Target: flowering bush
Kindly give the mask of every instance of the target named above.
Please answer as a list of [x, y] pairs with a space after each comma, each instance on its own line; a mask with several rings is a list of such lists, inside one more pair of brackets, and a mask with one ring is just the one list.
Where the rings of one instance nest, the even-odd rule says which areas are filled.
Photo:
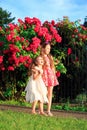
[[[52, 49], [54, 56], [59, 57], [57, 58], [63, 61], [60, 64], [64, 63], [63, 64], [66, 68], [67, 72], [66, 75], [61, 75], [60, 80], [61, 97], [60, 98], [62, 97], [62, 99], [68, 98], [71, 99], [71, 98], [73, 99], [82, 91], [86, 92], [87, 91], [86, 86], [87, 86], [86, 82], [87, 78], [87, 70], [86, 72], [87, 66], [86, 68], [87, 64], [87, 28], [80, 24], [80, 20], [74, 21], [76, 22], [71, 22], [68, 17], [63, 17], [63, 20], [60, 20], [54, 25], [58, 31], [58, 32], [62, 38], [62, 40], [61, 44], [56, 44]], [[58, 70], [61, 70], [61, 66], [57, 65]], [[64, 70], [65, 72], [65, 69]]]
[[3, 70], [8, 70], [12, 71], [16, 69], [16, 68], [22, 66], [20, 65], [25, 65], [23, 66], [28, 67], [32, 60], [32, 58], [39, 54], [39, 46], [45, 42], [46, 41], [52, 41], [52, 44], [56, 43], [57, 44], [61, 42], [61, 38], [59, 34], [58, 34], [56, 30], [51, 23], [47, 22], [46, 22], [43, 24], [42, 25], [40, 20], [36, 18], [32, 18], [26, 17], [24, 21], [23, 21], [20, 19], [18, 19], [18, 24], [12, 24], [12, 23], [8, 25], [8, 26], [4, 31], [1, 27], [0, 30], [0, 46], [1, 50], [0, 55], [0, 70], [5, 71]]
[[[49, 40], [52, 44], [52, 45], [60, 43], [62, 39], [53, 25], [53, 24], [47, 21], [42, 24], [40, 20], [34, 17], [35, 18], [32, 18], [26, 17], [23, 22], [21, 19], [18, 19], [18, 23], [17, 24], [13, 24], [11, 23], [4, 29], [3, 30], [1, 26], [0, 29], [0, 68], [1, 78], [4, 83], [5, 94], [4, 92], [5, 97], [11, 97], [17, 93], [20, 95], [23, 90], [22, 88], [25, 87], [28, 78], [27, 74], [28, 68], [32, 60], [32, 58], [37, 57], [35, 56], [39, 55], [40, 49], [40, 45], [44, 43], [45, 42], [49, 42]], [[3, 86], [2, 83], [1, 86]], [[20, 90], [20, 92], [17, 91]]]
[[[86, 48], [87, 36], [87, 28], [80, 24], [80, 21], [78, 20], [74, 22], [70, 22], [68, 18], [69, 17], [64, 17], [63, 20], [58, 21], [54, 26], [56, 27], [56, 29], [62, 38], [62, 40], [61, 44], [57, 44], [51, 49], [53, 49], [54, 57], [56, 54], [56, 58], [58, 55], [60, 60], [63, 59], [64, 61], [67, 57], [67, 59], [70, 64], [73, 63], [71, 64], [78, 66], [76, 67], [80, 67], [81, 61], [80, 63], [81, 59], [80, 61], [82, 55], [81, 54], [80, 52], [83, 50], [85, 51], [84, 47], [85, 48]], [[68, 63], [66, 64], [65, 62], [65, 66], [69, 64]]]
[[[8, 92], [9, 90], [10, 95], [14, 93], [14, 94], [18, 92], [18, 90], [20, 90], [20, 94], [22, 93], [23, 89], [25, 86], [28, 78], [27, 74], [28, 68], [33, 58], [40, 54], [40, 45], [44, 44], [44, 42], [48, 42], [50, 41], [52, 47], [51, 52], [53, 54], [56, 68], [57, 72], [56, 73], [57, 77], [61, 77], [62, 79], [59, 80], [63, 80], [63, 78], [61, 74], [66, 74], [66, 77], [72, 78], [74, 74], [74, 77], [78, 78], [76, 76], [74, 73], [78, 67], [78, 69], [82, 69], [83, 67], [83, 63], [85, 63], [86, 52], [87, 32], [87, 28], [82, 25], [81, 26], [79, 21], [74, 22], [70, 22], [68, 18], [69, 17], [64, 17], [63, 20], [59, 20], [56, 24], [54, 20], [50, 22], [46, 21], [43, 23], [38, 19], [34, 17], [34, 18], [25, 17], [24, 21], [20, 19], [18, 19], [18, 24], [14, 24], [10, 23], [4, 30], [1, 26], [0, 29], [0, 70], [1, 78], [5, 85], [4, 85], [6, 90], [4, 91]], [[64, 77], [65, 82], [66, 82], [66, 78]], [[5, 95], [9, 96], [6, 92]], [[10, 87], [12, 83], [13, 87]], [[3, 86], [2, 83], [1, 86]]]

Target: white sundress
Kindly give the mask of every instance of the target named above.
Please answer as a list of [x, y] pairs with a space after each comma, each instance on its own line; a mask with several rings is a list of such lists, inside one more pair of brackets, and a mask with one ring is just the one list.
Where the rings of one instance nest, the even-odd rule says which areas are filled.
[[43, 70], [38, 67], [35, 67], [35, 69], [36, 69], [41, 72], [40, 73], [39, 79], [38, 77], [36, 80], [34, 80], [32, 74], [29, 79], [29, 80], [25, 89], [26, 93], [26, 97], [25, 95], [26, 101], [27, 101], [31, 103], [35, 101], [39, 101], [44, 103], [48, 103], [47, 92], [47, 88], [44, 83], [42, 79], [42, 76], [41, 76], [43, 72]]

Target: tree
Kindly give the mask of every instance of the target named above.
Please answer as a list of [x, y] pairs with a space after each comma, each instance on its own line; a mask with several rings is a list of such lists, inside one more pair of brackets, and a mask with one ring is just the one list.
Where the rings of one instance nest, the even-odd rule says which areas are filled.
[[6, 27], [6, 25], [12, 22], [15, 18], [16, 17], [11, 18], [11, 13], [6, 11], [7, 10], [3, 10], [0, 6], [0, 26], [5, 27]]
[[87, 15], [84, 20], [84, 26], [87, 27]]

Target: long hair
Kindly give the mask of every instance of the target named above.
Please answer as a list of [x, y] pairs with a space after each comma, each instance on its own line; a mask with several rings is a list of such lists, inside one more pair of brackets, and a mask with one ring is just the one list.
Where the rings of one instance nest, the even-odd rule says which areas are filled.
[[33, 59], [32, 60], [32, 61], [30, 65], [29, 64], [28, 72], [28, 76], [31, 76], [32, 74], [32, 70], [36, 64], [35, 60], [36, 62], [36, 58], [35, 58]]
[[[41, 53], [40, 53], [44, 60], [44, 50], [48, 44], [49, 45], [50, 45], [51, 48], [51, 44], [50, 43], [46, 43], [46, 42], [42, 44], [41, 49]], [[51, 68], [55, 68], [54, 63], [53, 57], [52, 54], [49, 54], [47, 55], [50, 61], [50, 64]], [[46, 64], [46, 61], [44, 61], [45, 63], [43, 64]]]

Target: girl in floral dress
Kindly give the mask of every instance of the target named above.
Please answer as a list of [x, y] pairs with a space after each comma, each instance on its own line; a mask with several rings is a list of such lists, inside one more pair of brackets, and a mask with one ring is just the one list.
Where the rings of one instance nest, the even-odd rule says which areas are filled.
[[48, 103], [47, 112], [49, 116], [53, 116], [53, 115], [50, 110], [51, 109], [52, 99], [53, 87], [57, 85], [59, 85], [59, 83], [56, 76], [55, 71], [54, 61], [52, 55], [50, 53], [51, 47], [50, 43], [45, 43], [42, 45], [41, 52], [42, 57], [43, 56], [45, 63], [45, 65], [43, 69], [43, 73], [42, 77], [44, 82], [47, 87], [48, 93], [48, 100], [49, 102]]
[[35, 114], [36, 114], [36, 106], [38, 101], [39, 105], [39, 110], [40, 108], [39, 112], [41, 115], [45, 115], [46, 117], [46, 113], [44, 113], [43, 108], [43, 103], [48, 103], [47, 93], [47, 89], [42, 79], [43, 69], [42, 70], [44, 62], [42, 57], [40, 56], [39, 56], [35, 59], [34, 60], [34, 61], [31, 66], [31, 75], [29, 79], [28, 83], [25, 89], [26, 93], [26, 101], [30, 101], [28, 102], [32, 103], [32, 113]]

